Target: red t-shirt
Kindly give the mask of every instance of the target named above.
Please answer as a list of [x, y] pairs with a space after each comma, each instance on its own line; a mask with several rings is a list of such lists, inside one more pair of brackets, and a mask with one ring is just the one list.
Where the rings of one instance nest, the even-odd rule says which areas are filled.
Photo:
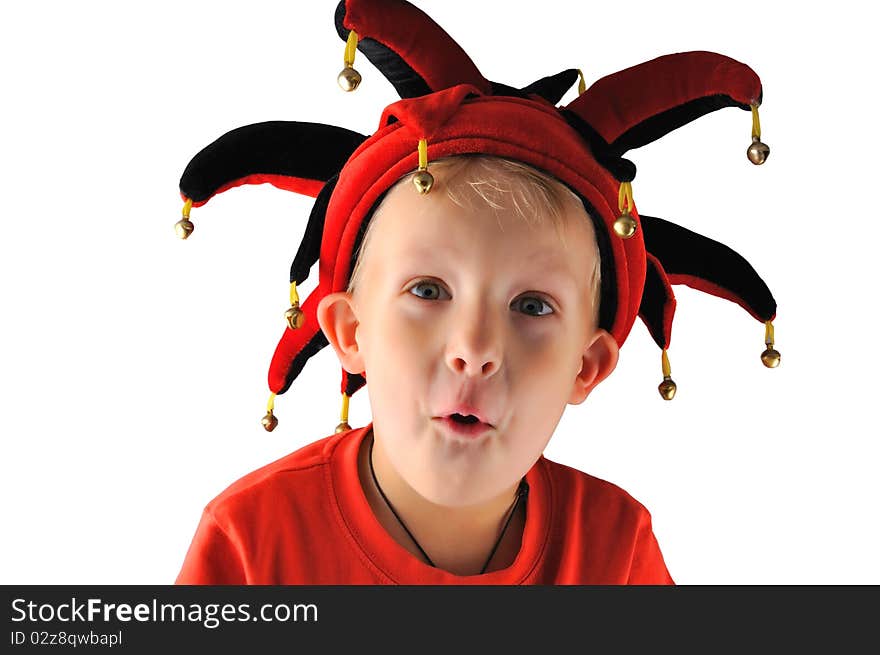
[[326, 437], [253, 472], [234, 483], [206, 506], [176, 584], [293, 584], [326, 585], [414, 584], [421, 585], [456, 584], [673, 584], [652, 530], [650, 514], [642, 505], [618, 486], [541, 457], [526, 475], [529, 489], [521, 548], [514, 562], [507, 568], [479, 575], [459, 576], [423, 563], [392, 539], [376, 519], [360, 485], [357, 469], [358, 448], [371, 425]]

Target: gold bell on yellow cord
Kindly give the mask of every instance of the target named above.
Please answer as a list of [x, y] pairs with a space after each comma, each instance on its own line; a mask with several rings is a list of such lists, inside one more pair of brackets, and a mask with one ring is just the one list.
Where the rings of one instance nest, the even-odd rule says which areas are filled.
[[753, 103], [751, 109], [753, 122], [752, 127], [752, 142], [747, 150], [748, 159], [755, 165], [761, 165], [766, 161], [770, 153], [770, 149], [766, 144], [761, 141], [761, 130], [757, 104]]
[[671, 369], [668, 357], [667, 350], [663, 348], [662, 355], [662, 362], [663, 380], [658, 387], [658, 390], [663, 399], [668, 400], [672, 400], [674, 397], [677, 389], [677, 385], [671, 378]]
[[336, 434], [350, 430], [351, 428], [348, 422], [349, 400], [349, 396], [344, 393], [342, 395], [341, 422], [336, 426], [335, 431]]
[[427, 143], [426, 139], [420, 139], [418, 146], [419, 162], [419, 168], [413, 178], [413, 182], [416, 189], [422, 195], [427, 194], [433, 186], [434, 182], [434, 178], [427, 170], [428, 161], [427, 158]]
[[614, 222], [613, 226], [615, 232], [620, 238], [627, 239], [631, 238], [636, 232], [637, 226], [635, 219], [631, 216], [631, 210], [634, 205], [632, 194], [631, 182], [622, 182], [619, 189], [619, 194], [618, 201], [620, 214]]
[[261, 423], [266, 431], [269, 432], [273, 431], [278, 424], [278, 419], [275, 417], [273, 412], [274, 408], [274, 401], [276, 394], [271, 392], [267, 407], [267, 412], [261, 420]]
[[766, 321], [765, 326], [765, 342], [766, 348], [761, 355], [761, 360], [764, 365], [769, 368], [774, 368], [778, 367], [781, 361], [781, 355], [774, 347], [774, 328], [771, 321]]
[[286, 310], [284, 315], [290, 329], [297, 329], [301, 327], [305, 320], [305, 316], [299, 305], [299, 297], [296, 288], [296, 283], [295, 281], [291, 283], [290, 290], [290, 300], [291, 306]]
[[192, 199], [186, 199], [182, 212], [182, 219], [175, 224], [175, 230], [179, 238], [186, 240], [194, 230], [194, 224], [189, 220], [192, 203]]
[[361, 76], [353, 67], [354, 60], [358, 41], [358, 37], [355, 31], [350, 30], [345, 49], [344, 58], [344, 68], [339, 74], [337, 80], [338, 84], [344, 91], [349, 92], [356, 90], [362, 80]]

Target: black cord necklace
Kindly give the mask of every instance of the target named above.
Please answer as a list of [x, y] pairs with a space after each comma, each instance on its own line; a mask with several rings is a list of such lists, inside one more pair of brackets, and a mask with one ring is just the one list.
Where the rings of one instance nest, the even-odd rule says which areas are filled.
[[[386, 504], [429, 565], [436, 568], [436, 566], [420, 545], [398, 514], [384, 493], [379, 483], [374, 470], [372, 457], [374, 438], [371, 437], [369, 452], [369, 464], [372, 477], [376, 487]], [[485, 572], [502, 540], [520, 502], [523, 499], [527, 496], [529, 487], [524, 477], [520, 482], [513, 505], [509, 510], [508, 516], [502, 530], [485, 563], [480, 572], [481, 575]]]

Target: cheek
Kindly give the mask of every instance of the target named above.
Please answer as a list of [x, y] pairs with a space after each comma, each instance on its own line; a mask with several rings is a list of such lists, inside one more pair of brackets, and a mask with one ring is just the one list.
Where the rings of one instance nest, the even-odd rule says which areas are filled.
[[360, 344], [363, 349], [363, 356], [369, 379], [376, 379], [380, 376], [386, 379], [399, 380], [406, 377], [424, 366], [435, 346], [437, 326], [424, 312], [414, 312], [409, 308], [396, 306], [392, 303], [387, 303], [386, 308], [372, 317], [368, 325], [362, 326]]
[[533, 328], [522, 333], [513, 341], [515, 350], [508, 352], [508, 363], [514, 382], [527, 390], [537, 398], [554, 398], [565, 392], [566, 397], [581, 367], [581, 352], [576, 341], [570, 337], [571, 330], [558, 325], [553, 326]]
[[439, 338], [447, 332], [443, 322], [448, 318], [446, 314], [430, 304], [409, 301], [405, 298], [397, 302], [389, 304], [384, 316], [386, 337], [402, 349], [417, 353], [428, 354], [439, 345]]

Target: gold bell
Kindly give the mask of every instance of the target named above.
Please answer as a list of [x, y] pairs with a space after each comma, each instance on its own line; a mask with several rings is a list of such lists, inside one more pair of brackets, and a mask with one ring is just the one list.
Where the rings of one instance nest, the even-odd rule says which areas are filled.
[[434, 178], [427, 170], [428, 163], [427, 152], [427, 139], [421, 138], [418, 144], [418, 170], [414, 175], [412, 180], [415, 187], [418, 192], [423, 195], [428, 193], [431, 189], [434, 183]]
[[357, 89], [362, 80], [361, 76], [352, 66], [347, 66], [338, 74], [337, 81], [341, 89], [347, 92], [351, 92]]
[[761, 355], [761, 362], [768, 368], [776, 368], [779, 364], [781, 360], [781, 356], [779, 352], [772, 348], [767, 348]]
[[663, 399], [667, 400], [671, 400], [674, 398], [677, 388], [676, 383], [669, 377], [664, 377], [663, 381], [658, 386], [658, 390]]
[[662, 398], [666, 400], [671, 400], [674, 398], [677, 388], [677, 386], [671, 378], [671, 368], [666, 348], [662, 349], [661, 365], [662, 363], [663, 380], [658, 387], [658, 390]]
[[761, 362], [768, 368], [774, 368], [778, 367], [781, 361], [781, 355], [774, 347], [775, 342], [774, 327], [771, 321], [765, 321], [765, 341], [766, 349], [761, 355]]
[[631, 209], [634, 204], [632, 196], [632, 187], [630, 182], [622, 182], [619, 188], [618, 203], [620, 214], [614, 222], [613, 227], [616, 234], [623, 239], [629, 239], [635, 234], [637, 227], [636, 221], [631, 215]]
[[298, 292], [296, 288], [296, 282], [295, 280], [290, 283], [290, 307], [286, 310], [284, 315], [289, 325], [290, 329], [299, 329], [303, 324], [305, 319], [304, 312], [300, 309]]
[[338, 434], [342, 432], [348, 431], [351, 429], [350, 425], [346, 422], [341, 422], [336, 426], [335, 430], [335, 434]]
[[764, 143], [760, 141], [759, 137], [753, 136], [752, 142], [747, 150], [748, 159], [755, 165], [761, 165], [766, 161], [769, 155], [770, 151], [769, 147]]
[[630, 214], [627, 208], [614, 222], [613, 226], [616, 234], [623, 239], [629, 239], [635, 234], [637, 225], [636, 222]]
[[185, 240], [191, 235], [194, 229], [194, 225], [191, 221], [186, 218], [183, 218], [174, 225], [178, 237]]
[[428, 193], [432, 188], [434, 181], [433, 176], [426, 170], [418, 170], [413, 177], [413, 183], [418, 192], [423, 195]]
[[761, 129], [757, 102], [750, 105], [752, 114], [752, 142], [747, 150], [748, 159], [755, 165], [761, 165], [767, 160], [770, 151], [769, 147], [760, 140], [761, 136]]
[[278, 424], [278, 420], [270, 410], [261, 420], [261, 423], [266, 431], [269, 432], [273, 431]]
[[286, 310], [284, 315], [289, 325], [290, 329], [298, 329], [303, 325], [305, 318], [304, 312], [300, 308], [298, 304], [295, 304]]
[[186, 240], [194, 230], [194, 224], [189, 220], [191, 208], [193, 203], [192, 199], [186, 198], [182, 211], [182, 219], [175, 224], [175, 230], [179, 238]]
[[348, 35], [344, 54], [344, 68], [337, 77], [337, 81], [339, 85], [344, 91], [349, 92], [353, 91], [358, 87], [361, 82], [361, 76], [353, 67], [355, 56], [357, 50], [358, 36], [354, 30], [351, 30]]

